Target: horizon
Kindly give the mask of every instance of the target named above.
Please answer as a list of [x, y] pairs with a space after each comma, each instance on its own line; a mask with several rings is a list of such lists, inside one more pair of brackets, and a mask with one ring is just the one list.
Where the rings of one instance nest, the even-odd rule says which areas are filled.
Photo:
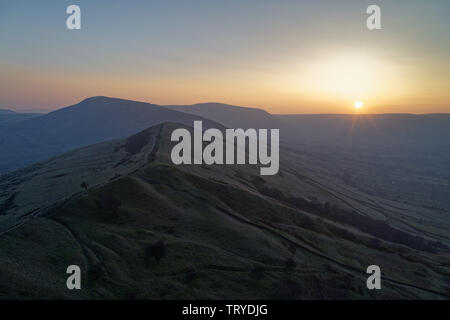
[[219, 105], [227, 107], [233, 107], [251, 109], [260, 110], [266, 112], [271, 115], [282, 115], [286, 116], [293, 115], [341, 115], [356, 116], [391, 115], [418, 115], [416, 116], [425, 115], [450, 115], [450, 111], [448, 112], [413, 113], [407, 112], [394, 112], [372, 113], [357, 112], [341, 113], [274, 113], [261, 107], [255, 106], [250, 106], [238, 105], [222, 102], [214, 101], [202, 102], [198, 102], [190, 104], [157, 104], [150, 101], [135, 100], [117, 97], [96, 95], [94, 96], [86, 97], [77, 102], [68, 105], [45, 109], [44, 108], [20, 107], [16, 108], [0, 107], [0, 111], [12, 111], [18, 113], [40, 113], [45, 114], [56, 111], [79, 104], [89, 99], [100, 98], [105, 98], [113, 100], [123, 100], [133, 102], [145, 103], [159, 107], [176, 107], [204, 105]]
[[194, 7], [180, 1], [158, 2], [142, 2], [78, 1], [82, 14], [82, 30], [68, 30], [65, 25], [68, 2], [47, 1], [23, 5], [22, 1], [4, 4], [0, 13], [0, 38], [3, 44], [0, 54], [0, 107], [13, 110], [54, 109], [78, 103], [83, 97], [99, 95], [115, 96], [136, 101], [148, 101], [160, 105], [187, 105], [211, 101], [222, 101], [226, 104], [259, 108], [273, 114], [385, 114], [400, 113], [413, 114], [450, 113], [450, 40], [450, 23], [445, 13], [450, 11], [450, 2], [439, 0], [426, 3], [416, 0], [404, 4], [377, 0], [381, 10], [382, 30], [368, 30], [366, 25], [368, 1], [347, 0], [339, 2], [324, 0], [313, 3], [306, 1], [288, 1], [281, 3], [270, 1], [230, 1], [225, 3], [197, 0]]

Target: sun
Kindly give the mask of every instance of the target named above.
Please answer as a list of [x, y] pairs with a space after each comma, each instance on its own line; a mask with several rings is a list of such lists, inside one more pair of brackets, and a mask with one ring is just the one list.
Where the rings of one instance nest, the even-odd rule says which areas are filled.
[[362, 101], [355, 101], [354, 104], [355, 109], [359, 110], [362, 109], [363, 105], [364, 105]]

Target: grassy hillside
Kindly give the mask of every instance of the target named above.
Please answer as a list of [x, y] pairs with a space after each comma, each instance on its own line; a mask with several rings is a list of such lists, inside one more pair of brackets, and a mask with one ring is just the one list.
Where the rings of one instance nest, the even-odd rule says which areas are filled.
[[[283, 166], [279, 176], [260, 178], [257, 168], [248, 166], [174, 166], [168, 160], [170, 148], [169, 134], [176, 125], [166, 124], [149, 129], [129, 138], [87, 147], [0, 179], [0, 194], [8, 195], [7, 182], [15, 181], [16, 195], [2, 211], [2, 218], [15, 217], [16, 227], [0, 235], [0, 298], [80, 298], [169, 299], [173, 298], [226, 299], [340, 299], [449, 298], [450, 290], [447, 280], [450, 274], [448, 228], [439, 212], [406, 206], [365, 195], [332, 183], [310, 173], [298, 163], [299, 159], [287, 150], [282, 151]], [[59, 176], [66, 188], [65, 200], [47, 206], [36, 199], [34, 211], [27, 211], [25, 184], [34, 179], [42, 181], [61, 174], [59, 170], [66, 170], [67, 176]], [[66, 267], [76, 263], [82, 268], [82, 291], [66, 290]], [[372, 264], [381, 265], [383, 290], [371, 291], [366, 288], [366, 267]], [[40, 187], [34, 195], [55, 194], [56, 190]], [[80, 181], [88, 180], [90, 187], [83, 191]], [[424, 223], [414, 223], [417, 216], [423, 217]], [[97, 159], [88, 155], [103, 155]]]

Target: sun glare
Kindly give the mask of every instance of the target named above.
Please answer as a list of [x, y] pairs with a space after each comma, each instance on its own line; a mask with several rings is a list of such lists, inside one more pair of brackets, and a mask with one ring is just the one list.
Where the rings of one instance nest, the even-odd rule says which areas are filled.
[[362, 101], [355, 101], [354, 104], [355, 109], [359, 110], [362, 109], [363, 105], [364, 105]]
[[[307, 66], [297, 71], [298, 75], [295, 82], [298, 89], [302, 94], [312, 100], [332, 102], [339, 106], [336, 110], [347, 110], [344, 112], [359, 112], [366, 111], [367, 107], [363, 100], [379, 103], [380, 99], [392, 99], [401, 95], [405, 92], [402, 83], [399, 79], [400, 72], [383, 56], [376, 53], [372, 53], [361, 51], [350, 51], [346, 52], [330, 50], [330, 53], [319, 54], [309, 61]], [[394, 85], [386, 85], [386, 79], [390, 79], [390, 83]]]

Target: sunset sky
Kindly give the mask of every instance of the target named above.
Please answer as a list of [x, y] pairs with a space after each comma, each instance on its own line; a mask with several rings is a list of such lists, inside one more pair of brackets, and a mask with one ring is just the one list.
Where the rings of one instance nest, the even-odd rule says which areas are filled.
[[[355, 101], [361, 101], [364, 106], [358, 110], [367, 113], [433, 113], [450, 112], [450, 0], [360, 1], [299, 1], [232, 0], [178, 1], [116, 1], [112, 0], [78, 1], [16, 1], [0, 2], [0, 108], [23, 109], [54, 109], [73, 104], [87, 97], [101, 95], [144, 101], [159, 104], [187, 104], [211, 101], [262, 108], [272, 113], [355, 113]], [[382, 11], [382, 30], [369, 31], [366, 27], [366, 9], [369, 4], [379, 4]], [[82, 14], [82, 30], [66, 29], [66, 7], [72, 4], [80, 5]]]

